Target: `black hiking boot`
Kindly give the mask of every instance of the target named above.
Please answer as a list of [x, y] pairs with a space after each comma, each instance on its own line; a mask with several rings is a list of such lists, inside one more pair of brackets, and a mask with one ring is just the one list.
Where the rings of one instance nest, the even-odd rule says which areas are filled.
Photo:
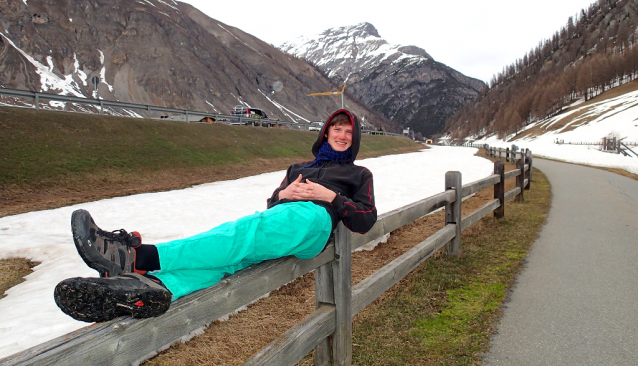
[[111, 320], [120, 316], [130, 315], [134, 318], [145, 318], [158, 316], [167, 311], [170, 306], [172, 295], [161, 283], [155, 282], [153, 279], [134, 273], [116, 277], [104, 278], [87, 278], [77, 277], [64, 280], [57, 285], [54, 292], [55, 302], [64, 313], [79, 321], [92, 322], [102, 322]]
[[74, 243], [79, 254], [87, 265], [99, 272], [100, 277], [111, 277], [129, 273], [134, 273], [135, 269], [135, 248], [141, 246], [141, 238], [137, 232], [129, 233], [122, 229], [109, 232], [100, 229], [95, 223], [88, 211], [84, 210], [77, 210], [72, 213], [71, 225]]

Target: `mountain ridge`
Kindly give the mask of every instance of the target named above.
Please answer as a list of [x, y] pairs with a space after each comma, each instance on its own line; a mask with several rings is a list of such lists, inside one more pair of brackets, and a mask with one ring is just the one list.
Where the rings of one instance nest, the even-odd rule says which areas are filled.
[[371, 23], [364, 22], [356, 25], [328, 29], [315, 36], [300, 37], [295, 41], [287, 42], [278, 47], [282, 50], [301, 58], [317, 66], [338, 84], [346, 82], [351, 93], [391, 120], [429, 136], [442, 132], [446, 119], [467, 102], [475, 99], [478, 94], [486, 86], [482, 81], [468, 77], [435, 60], [424, 50], [415, 46], [392, 45], [380, 37], [375, 27]]
[[[341, 106], [340, 101], [329, 98], [314, 98], [306, 95], [313, 92], [330, 90], [335, 84], [313, 67], [238, 29], [215, 20], [188, 4], [170, 0], [147, 0], [135, 2], [120, 0], [61, 1], [31, 0], [8, 0], [0, 5], [0, 85], [10, 88], [52, 92], [69, 95], [228, 114], [235, 104], [260, 108], [276, 118], [299, 122], [321, 120]], [[356, 99], [346, 98], [346, 107], [374, 125], [398, 132], [398, 126]], [[100, 80], [96, 93], [89, 81], [96, 75]], [[284, 85], [284, 89], [275, 91], [273, 85], [276, 81]], [[67, 103], [67, 108], [78, 108]]]

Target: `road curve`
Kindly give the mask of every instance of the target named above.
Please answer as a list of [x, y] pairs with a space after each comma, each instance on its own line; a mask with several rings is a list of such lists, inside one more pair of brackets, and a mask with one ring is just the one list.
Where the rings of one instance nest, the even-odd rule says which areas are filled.
[[638, 365], [638, 181], [598, 169], [538, 159], [534, 159], [534, 165], [546, 175], [552, 187], [553, 198], [547, 222], [529, 253], [523, 270], [504, 307], [504, 316], [492, 341], [492, 348], [483, 360], [485, 365]]

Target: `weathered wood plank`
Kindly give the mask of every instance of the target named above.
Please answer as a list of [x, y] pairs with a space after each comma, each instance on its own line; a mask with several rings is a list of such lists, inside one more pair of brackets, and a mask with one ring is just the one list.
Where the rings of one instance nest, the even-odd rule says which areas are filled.
[[351, 241], [352, 233], [340, 222], [335, 232], [335, 259], [333, 262], [335, 312], [335, 330], [332, 338], [333, 364], [339, 366], [349, 366], [352, 362], [352, 309], [351, 305], [352, 293], [351, 264]]
[[506, 180], [515, 177], [519, 176], [521, 173], [521, 171], [517, 169], [516, 170], [512, 170], [504, 173], [505, 179]]
[[516, 202], [522, 202], [524, 199], [524, 187], [523, 183], [524, 177], [524, 168], [525, 164], [524, 159], [521, 159], [517, 160], [516, 165], [517, 169], [519, 169], [521, 174], [517, 175], [516, 180], [516, 186], [520, 189], [518, 194], [516, 197]]
[[[333, 309], [335, 304], [334, 293], [334, 278], [332, 268], [332, 262], [330, 262], [321, 266], [315, 270], [315, 296], [316, 310], [328, 304], [332, 305]], [[332, 340], [325, 338], [319, 342], [315, 348], [314, 358], [315, 366], [332, 365]], [[335, 321], [333, 317], [332, 321], [333, 325], [332, 326], [333, 331], [330, 334], [334, 333], [334, 327]]]
[[166, 313], [156, 318], [138, 319], [123, 317], [106, 323], [90, 326], [86, 329], [67, 334], [3, 359], [3, 365], [119, 365], [130, 364], [153, 356], [159, 350], [176, 342], [185, 335], [198, 330], [220, 317], [232, 312], [266, 294], [330, 261], [334, 258], [334, 244], [330, 243], [325, 250], [316, 257], [309, 260], [302, 260], [292, 257], [269, 261], [248, 268], [224, 279], [216, 285], [186, 296], [174, 302]]
[[463, 217], [461, 221], [461, 229], [463, 230], [477, 222], [481, 219], [499, 207], [500, 203], [500, 199], [494, 199], [483, 206], [478, 210], [468, 215]]
[[494, 210], [494, 218], [500, 218], [504, 217], [505, 211], [504, 212], [505, 204], [505, 197], [504, 199], [505, 189], [504, 164], [502, 161], [494, 161], [494, 170], [495, 174], [499, 176], [499, 182], [494, 185], [494, 194], [493, 198], [499, 200], [499, 207]]
[[456, 232], [455, 238], [450, 241], [446, 246], [446, 254], [457, 257], [461, 255], [461, 224], [462, 212], [461, 207], [462, 199], [461, 195], [462, 187], [462, 177], [460, 172], [447, 172], [445, 176], [445, 190], [454, 190], [456, 196], [454, 202], [450, 203], [445, 206], [446, 220], [446, 225], [455, 224]]
[[254, 366], [261, 365], [265, 366], [278, 365], [291, 365], [295, 364], [311, 351], [313, 347], [335, 331], [335, 310], [334, 306], [328, 305], [323, 305], [287, 331], [266, 347], [246, 361], [243, 365], [249, 365]]
[[352, 313], [355, 314], [359, 312], [429, 257], [440, 248], [450, 241], [455, 236], [456, 230], [455, 225], [448, 225], [437, 232], [402, 255], [380, 269], [372, 275], [355, 285], [352, 296]]
[[492, 186], [498, 183], [500, 179], [500, 176], [494, 174], [484, 178], [464, 185], [462, 189], [462, 197], [464, 198], [480, 191], [484, 189]]
[[380, 216], [377, 222], [369, 232], [365, 234], [353, 234], [352, 239], [352, 248], [353, 250], [395, 230], [424, 216], [442, 207], [447, 203], [455, 199], [455, 193], [452, 191], [446, 191], [402, 207], [391, 211], [385, 214]]
[[533, 157], [530, 150], [528, 148], [527, 153], [527, 159], [529, 166], [529, 168], [526, 173], [527, 184], [525, 186], [525, 190], [530, 190], [531, 188], [532, 173], [533, 167]]
[[517, 196], [521, 188], [517, 187], [513, 189], [507, 192], [506, 192], [504, 196], [505, 202], [509, 202], [509, 201]]

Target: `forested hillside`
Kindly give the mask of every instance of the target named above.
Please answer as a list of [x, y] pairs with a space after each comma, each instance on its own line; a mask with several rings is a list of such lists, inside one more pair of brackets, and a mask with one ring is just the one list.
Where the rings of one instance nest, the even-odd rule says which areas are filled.
[[608, 89], [635, 80], [638, 70], [638, 53], [636, 29], [638, 22], [638, 0], [599, 0], [579, 12], [577, 16], [569, 18], [566, 24], [549, 39], [542, 41], [514, 63], [506, 67], [490, 81], [489, 85], [473, 103], [469, 103], [446, 122], [446, 131], [456, 138], [462, 138], [472, 135], [479, 137], [492, 134], [503, 136], [518, 132], [523, 127], [531, 122], [557, 114], [567, 106], [581, 99], [588, 100]]

